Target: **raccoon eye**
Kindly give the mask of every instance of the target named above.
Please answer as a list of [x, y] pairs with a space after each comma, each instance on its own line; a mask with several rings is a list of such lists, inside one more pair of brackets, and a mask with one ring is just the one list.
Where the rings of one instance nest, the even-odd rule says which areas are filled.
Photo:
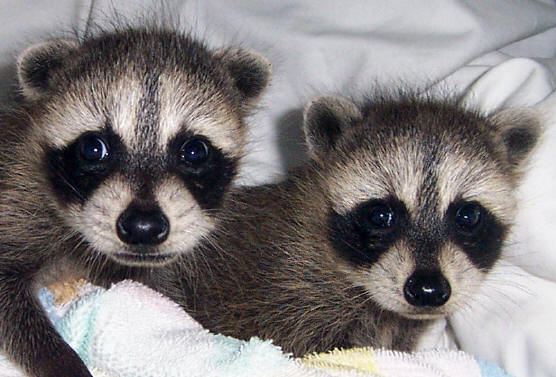
[[458, 208], [455, 213], [455, 222], [461, 229], [465, 231], [470, 232], [476, 229], [481, 225], [482, 221], [482, 213], [481, 206], [477, 203], [473, 202], [465, 203]]
[[384, 204], [374, 204], [369, 210], [367, 216], [367, 220], [372, 227], [377, 228], [381, 230], [386, 230], [391, 228], [394, 224], [395, 216], [393, 210], [388, 205]]
[[80, 154], [83, 159], [88, 162], [95, 163], [99, 162], [105, 159], [108, 155], [108, 149], [104, 141], [100, 137], [92, 135], [84, 136], [80, 141]]
[[209, 157], [210, 150], [207, 142], [201, 139], [192, 139], [185, 142], [181, 147], [179, 151], [179, 158], [180, 162], [185, 163], [189, 165], [199, 165], [207, 161]]

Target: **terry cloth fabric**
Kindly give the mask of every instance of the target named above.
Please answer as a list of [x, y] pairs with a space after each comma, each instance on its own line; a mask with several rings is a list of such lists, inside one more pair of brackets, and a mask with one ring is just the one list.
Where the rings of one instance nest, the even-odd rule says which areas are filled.
[[[173, 302], [154, 291], [136, 282], [124, 281], [107, 290], [89, 285], [84, 286], [75, 300], [57, 307], [50, 291], [43, 289], [40, 294], [40, 299], [49, 316], [66, 341], [73, 347], [90, 369], [95, 377], [179, 377], [188, 376], [241, 377], [245, 376], [278, 377], [438, 377], [508, 377], [494, 365], [481, 362], [460, 351], [439, 351], [410, 354], [383, 350], [361, 349], [346, 350], [308, 356], [302, 360], [292, 358], [270, 342], [254, 338], [249, 341], [243, 341], [228, 337], [209, 333]], [[22, 377], [21, 373], [5, 359], [0, 359], [0, 377]]]
[[475, 358], [463, 352], [444, 350], [424, 351], [412, 353], [407, 353], [381, 349], [379, 350], [368, 348], [355, 348], [346, 350], [335, 350], [327, 353], [313, 354], [305, 357], [301, 360], [303, 364], [329, 371], [349, 371], [370, 372], [380, 376], [388, 377], [403, 376], [423, 377], [470, 376], [510, 377], [504, 371], [495, 365]]

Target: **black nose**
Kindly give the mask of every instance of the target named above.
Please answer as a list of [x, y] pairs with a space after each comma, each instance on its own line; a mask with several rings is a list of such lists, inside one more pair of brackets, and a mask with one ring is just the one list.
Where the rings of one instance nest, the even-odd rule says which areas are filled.
[[439, 271], [415, 271], [407, 280], [404, 286], [404, 295], [407, 302], [414, 306], [421, 307], [437, 307], [441, 306], [447, 302], [451, 294], [450, 284]]
[[125, 243], [135, 245], [154, 245], [159, 244], [166, 240], [169, 232], [169, 223], [167, 219], [160, 210], [143, 210], [133, 206], [129, 206], [119, 217], [116, 225], [118, 237]]

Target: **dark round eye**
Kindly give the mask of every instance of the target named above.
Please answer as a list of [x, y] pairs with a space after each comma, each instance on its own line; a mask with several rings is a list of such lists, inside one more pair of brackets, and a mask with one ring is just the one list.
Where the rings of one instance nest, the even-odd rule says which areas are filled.
[[455, 216], [455, 221], [458, 226], [463, 229], [467, 231], [472, 231], [479, 227], [482, 219], [482, 215], [481, 206], [477, 203], [471, 202], [462, 204], [456, 211]]
[[379, 229], [386, 230], [390, 228], [394, 225], [395, 217], [393, 210], [389, 206], [385, 204], [374, 204], [369, 210], [367, 215], [367, 219], [370, 225], [374, 227]]
[[209, 147], [207, 142], [201, 139], [192, 139], [185, 142], [181, 147], [179, 151], [179, 158], [181, 162], [186, 163], [192, 165], [199, 165], [207, 161], [209, 157]]
[[90, 135], [82, 138], [80, 142], [80, 154], [83, 159], [89, 162], [93, 163], [100, 162], [105, 159], [108, 155], [108, 149], [105, 143], [101, 138], [97, 136]]

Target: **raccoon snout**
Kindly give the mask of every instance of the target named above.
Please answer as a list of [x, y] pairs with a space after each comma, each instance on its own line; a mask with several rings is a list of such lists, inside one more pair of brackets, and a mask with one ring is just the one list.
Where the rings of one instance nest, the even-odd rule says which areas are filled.
[[124, 243], [135, 245], [155, 245], [164, 242], [168, 236], [170, 227], [167, 217], [159, 210], [144, 210], [134, 207], [129, 207], [118, 217], [116, 226], [118, 236]]
[[451, 294], [451, 288], [449, 283], [444, 277], [441, 272], [437, 271], [432, 272], [428, 271], [415, 271], [407, 280], [404, 286], [404, 295], [407, 302], [413, 306], [422, 307], [437, 307], [441, 306], [447, 302]]

